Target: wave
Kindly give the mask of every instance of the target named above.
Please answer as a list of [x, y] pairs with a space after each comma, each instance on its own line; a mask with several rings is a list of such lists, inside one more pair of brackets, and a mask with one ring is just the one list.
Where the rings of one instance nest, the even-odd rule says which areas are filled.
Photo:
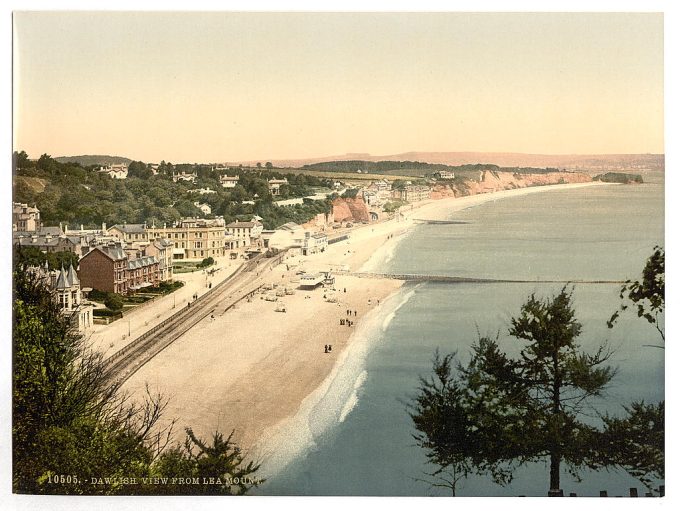
[[304, 399], [294, 417], [290, 418], [266, 433], [258, 444], [252, 451], [263, 460], [260, 471], [263, 477], [270, 478], [296, 459], [313, 449], [339, 424], [345, 421], [360, 401], [360, 392], [368, 376], [366, 365], [367, 357], [377, 343], [381, 341], [385, 330], [399, 309], [408, 302], [415, 292], [415, 288], [406, 289], [402, 288], [369, 313], [352, 337], [347, 348], [340, 355], [331, 372], [317, 389]]
[[360, 390], [367, 378], [368, 374], [366, 370], [365, 370], [360, 373], [355, 382], [353, 390], [350, 396], [343, 407], [339, 417], [338, 422], [344, 422], [345, 419], [354, 408], [358, 402], [358, 391]]
[[417, 288], [421, 285], [415, 287], [409, 291], [405, 294], [401, 302], [396, 306], [394, 310], [387, 315], [383, 321], [381, 328], [383, 332], [385, 332], [395, 317], [399, 309], [408, 302], [415, 293]]

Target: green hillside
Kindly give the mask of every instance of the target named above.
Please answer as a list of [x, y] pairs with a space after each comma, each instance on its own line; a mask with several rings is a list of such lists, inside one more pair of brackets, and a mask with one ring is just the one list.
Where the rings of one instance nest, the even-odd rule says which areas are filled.
[[81, 155], [79, 156], [62, 156], [56, 157], [53, 159], [60, 163], [76, 163], [84, 167], [92, 165], [107, 165], [120, 163], [124, 163], [128, 164], [134, 160], [125, 157], [104, 155]]

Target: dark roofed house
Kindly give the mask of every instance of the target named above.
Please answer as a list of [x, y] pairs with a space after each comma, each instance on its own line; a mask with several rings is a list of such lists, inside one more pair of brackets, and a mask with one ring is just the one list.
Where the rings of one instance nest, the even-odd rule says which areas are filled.
[[122, 294], [127, 292], [127, 278], [126, 274], [128, 263], [128, 256], [120, 245], [111, 244], [106, 246], [98, 246], [92, 249], [80, 259], [79, 268], [79, 275], [82, 286], [106, 292], [110, 292]]
[[127, 290], [133, 292], [147, 287], [158, 286], [160, 282], [159, 275], [159, 260], [154, 256], [144, 256], [139, 258], [128, 260], [126, 275], [126, 280]]
[[107, 245], [95, 247], [80, 259], [79, 272], [82, 286], [102, 291], [123, 294], [136, 291], [145, 287], [158, 286], [160, 281], [159, 274], [159, 260], [154, 256], [130, 257], [118, 242]]

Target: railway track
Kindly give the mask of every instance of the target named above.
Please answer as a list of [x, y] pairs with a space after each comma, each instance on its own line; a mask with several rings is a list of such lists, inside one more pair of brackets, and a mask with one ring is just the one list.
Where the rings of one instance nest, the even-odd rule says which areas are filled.
[[229, 278], [217, 285], [186, 307], [182, 307], [179, 311], [149, 330], [109, 357], [105, 361], [107, 378], [111, 384], [121, 385], [138, 370], [206, 317], [220, 309], [222, 314], [242, 300], [260, 289], [263, 284], [258, 282], [260, 273], [267, 268], [274, 267], [282, 261], [285, 252], [270, 258], [258, 256], [243, 265]]

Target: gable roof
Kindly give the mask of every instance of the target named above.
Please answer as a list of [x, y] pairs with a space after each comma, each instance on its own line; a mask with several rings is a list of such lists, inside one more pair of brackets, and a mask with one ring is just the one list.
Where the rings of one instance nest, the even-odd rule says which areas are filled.
[[116, 261], [127, 259], [127, 255], [124, 251], [120, 246], [116, 245], [117, 246], [97, 246], [85, 254], [82, 259], [86, 258], [97, 251], [101, 252], [103, 254], [111, 260]]
[[128, 260], [128, 269], [136, 269], [151, 265], [158, 262], [154, 256], [145, 256], [139, 258]]

